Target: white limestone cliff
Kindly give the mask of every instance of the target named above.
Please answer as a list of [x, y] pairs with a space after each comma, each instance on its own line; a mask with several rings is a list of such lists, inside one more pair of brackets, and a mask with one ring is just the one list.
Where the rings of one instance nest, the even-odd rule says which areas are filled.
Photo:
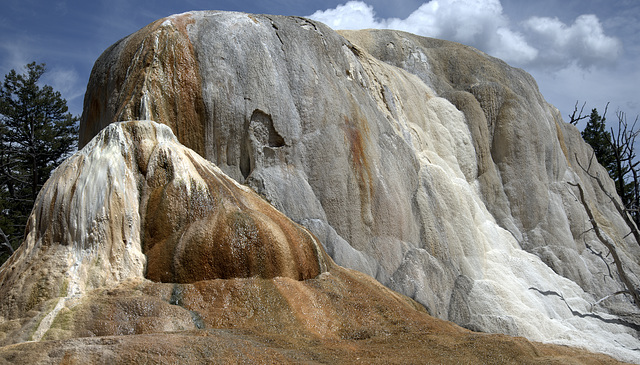
[[[114, 120], [149, 118], [167, 123], [181, 142], [194, 149], [239, 182], [248, 184], [287, 216], [313, 232], [338, 264], [362, 271], [424, 305], [431, 314], [474, 330], [523, 336], [533, 340], [583, 347], [629, 361], [640, 362], [636, 308], [628, 296], [615, 296], [594, 305], [601, 298], [624, 289], [605, 247], [595, 235], [575, 184], [579, 184], [607, 237], [614, 241], [631, 281], [638, 287], [640, 247], [628, 234], [628, 228], [606, 195], [578, 165], [587, 166], [591, 152], [574, 126], [563, 123], [557, 110], [545, 101], [530, 75], [469, 47], [394, 31], [361, 31], [336, 33], [324, 25], [301, 18], [218, 12], [193, 12], [163, 19], [124, 39], [107, 50], [96, 63], [87, 90], [81, 128], [81, 146]], [[591, 171], [606, 175], [599, 165]], [[605, 188], [614, 191], [611, 181], [606, 181]]]
[[429, 315], [422, 305], [385, 287], [367, 275], [337, 266], [326, 254], [318, 240], [274, 208], [246, 186], [238, 184], [211, 163], [179, 143], [168, 126], [149, 121], [133, 121], [110, 124], [89, 143], [60, 166], [44, 186], [31, 213], [26, 241], [0, 269], [0, 364], [193, 363], [351, 363], [356, 359], [363, 363], [403, 363], [430, 362], [533, 364], [546, 363], [619, 364], [614, 358], [580, 349], [534, 342], [521, 337], [476, 333]]

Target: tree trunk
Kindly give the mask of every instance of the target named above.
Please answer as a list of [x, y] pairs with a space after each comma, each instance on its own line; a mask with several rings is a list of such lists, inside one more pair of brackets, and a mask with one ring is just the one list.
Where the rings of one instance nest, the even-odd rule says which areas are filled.
[[638, 173], [635, 167], [632, 167], [631, 170], [633, 177], [633, 209], [632, 215], [633, 219], [637, 226], [640, 225], [640, 213], [638, 203], [640, 201], [639, 182], [639, 178]]

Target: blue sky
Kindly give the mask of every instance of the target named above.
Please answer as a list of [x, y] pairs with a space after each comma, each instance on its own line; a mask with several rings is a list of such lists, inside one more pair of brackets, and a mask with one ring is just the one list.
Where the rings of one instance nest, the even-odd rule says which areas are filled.
[[597, 107], [601, 111], [609, 101], [609, 120], [614, 119], [616, 109], [624, 112], [633, 120], [640, 111], [640, 0], [434, 0], [420, 1], [416, 0], [312, 1], [280, 0], [273, 1], [241, 0], [236, 1], [196, 0], [175, 1], [127, 0], [66, 1], [44, 0], [2, 0], [0, 7], [0, 76], [33, 61], [47, 63], [48, 71], [43, 78], [67, 99], [72, 113], [81, 114], [84, 93], [93, 63], [106, 48], [123, 37], [162, 17], [191, 10], [226, 10], [287, 15], [310, 16], [335, 28], [395, 28], [427, 36], [453, 40], [473, 46], [530, 72], [536, 79], [545, 98], [560, 109], [566, 120], [576, 101], [587, 102], [587, 108]]

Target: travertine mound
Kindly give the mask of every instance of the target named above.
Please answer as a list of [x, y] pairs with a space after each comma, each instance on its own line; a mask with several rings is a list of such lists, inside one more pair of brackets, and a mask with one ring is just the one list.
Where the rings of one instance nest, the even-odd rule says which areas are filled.
[[[470, 47], [395, 31], [360, 31], [336, 33], [322, 24], [301, 18], [220, 12], [193, 12], [162, 19], [111, 46], [96, 63], [87, 89], [80, 139], [81, 146], [111, 122], [124, 119], [156, 119], [169, 125], [178, 138], [240, 183], [248, 184], [288, 217], [310, 230], [338, 264], [367, 273], [382, 283], [422, 303], [431, 314], [474, 330], [524, 336], [530, 339], [586, 347], [640, 363], [636, 308], [626, 294], [603, 298], [624, 289], [608, 250], [594, 233], [577, 185], [607, 238], [614, 242], [630, 281], [638, 288], [640, 247], [605, 193], [579, 166], [589, 167], [591, 152], [576, 128], [563, 122], [557, 110], [543, 99], [532, 76]], [[593, 163], [589, 172], [606, 177], [603, 167]], [[612, 181], [605, 180], [605, 189], [614, 192]]]
[[55, 172], [40, 194], [27, 228], [28, 235], [19, 252], [8, 261], [0, 275], [4, 295], [0, 308], [11, 317], [23, 314], [47, 300], [112, 285], [129, 278], [146, 278], [156, 282], [191, 283], [204, 280], [257, 277], [265, 278], [284, 277], [300, 280], [314, 278], [326, 270], [325, 254], [317, 240], [305, 229], [294, 223], [249, 189], [238, 184], [194, 152], [181, 146], [167, 126], [151, 122], [129, 122], [111, 125], [82, 150], [66, 161]]
[[0, 364], [192, 363], [388, 363], [437, 362], [541, 364], [556, 363], [615, 364], [615, 359], [581, 350], [530, 342], [523, 338], [475, 333], [429, 315], [420, 304], [385, 287], [367, 275], [335, 265], [312, 235], [280, 213], [249, 189], [234, 182], [208, 161], [178, 143], [167, 125], [140, 121], [110, 124], [82, 150], [62, 164], [43, 188], [30, 218], [27, 239], [0, 271]]
[[[638, 313], [629, 296], [618, 295], [599, 300], [624, 289], [608, 250], [595, 235], [584, 204], [588, 205], [607, 238], [614, 242], [630, 281], [638, 288], [640, 248], [606, 194], [579, 166], [589, 167], [591, 152], [576, 128], [563, 122], [557, 110], [543, 99], [532, 76], [470, 47], [395, 31], [371, 30], [336, 33], [322, 24], [301, 18], [218, 12], [193, 12], [159, 20], [110, 47], [96, 62], [87, 90], [80, 140], [81, 146], [109, 123], [123, 119], [156, 119], [169, 124], [179, 140], [213, 162], [236, 181], [250, 185], [283, 213], [315, 234], [336, 263], [359, 270], [426, 306], [431, 314], [475, 330], [524, 336], [530, 339], [586, 347], [640, 362], [637, 326], [632, 318]], [[607, 175], [600, 165], [590, 166], [591, 174]], [[614, 192], [612, 181], [606, 179], [604, 189]], [[578, 183], [585, 193], [585, 203], [580, 200]]]
[[[591, 151], [573, 126], [563, 123], [557, 110], [546, 102], [529, 74], [463, 45], [392, 31], [335, 32], [319, 23], [300, 18], [220, 12], [193, 12], [162, 19], [113, 45], [96, 62], [87, 90], [80, 140], [81, 146], [109, 123], [123, 119], [156, 119], [169, 124], [179, 140], [205, 157], [238, 182], [250, 185], [284, 214], [314, 232], [336, 263], [361, 271], [426, 306], [431, 314], [475, 330], [524, 336], [530, 339], [585, 347], [640, 362], [637, 326], [632, 318], [638, 311], [628, 296], [620, 295], [598, 300], [624, 289], [608, 251], [594, 233], [576, 184], [580, 185], [600, 227], [616, 246], [630, 280], [638, 287], [640, 247], [607, 196], [579, 166], [589, 166]], [[606, 172], [596, 163], [589, 172], [606, 176]], [[613, 193], [612, 181], [606, 180], [604, 188]]]

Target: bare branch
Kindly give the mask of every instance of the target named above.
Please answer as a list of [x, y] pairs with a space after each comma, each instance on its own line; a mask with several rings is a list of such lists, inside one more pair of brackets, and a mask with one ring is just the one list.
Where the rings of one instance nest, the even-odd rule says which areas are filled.
[[592, 304], [591, 305], [591, 311], [593, 311], [593, 307], [597, 305], [603, 301], [614, 296], [622, 294], [631, 294], [626, 290], [622, 290], [606, 296], [598, 300]]
[[609, 251], [614, 261], [619, 277], [631, 295], [636, 306], [640, 309], [640, 298], [631, 281], [627, 276], [622, 264], [622, 262], [613, 243], [612, 243], [605, 237], [604, 237], [594, 216], [585, 198], [583, 187], [578, 183], [574, 183], [568, 182], [569, 185], [577, 187], [579, 191], [580, 200], [594, 229], [596, 235], [601, 242]]
[[617, 199], [606, 190], [603, 183], [599, 176], [593, 174], [589, 171], [594, 155], [593, 153], [591, 157], [589, 162], [589, 166], [586, 170], [580, 162], [576, 153], [575, 157], [577, 164], [581, 167], [583, 171], [597, 182], [599, 187], [610, 200], [618, 212], [622, 217], [629, 228], [633, 234], [636, 241], [640, 246], [640, 232], [626, 209], [621, 206]]
[[604, 263], [608, 270], [608, 276], [612, 279], [614, 278], [610, 268], [609, 264], [605, 259], [605, 258], [602, 254], [602, 252], [596, 252], [591, 246], [587, 244], [586, 239], [583, 238], [584, 243], [586, 248], [592, 253], [600, 258]]
[[1, 228], [0, 229], [0, 238], [2, 238], [2, 241], [0, 241], [0, 249], [3, 249], [9, 252], [9, 254], [13, 254], [14, 252], [13, 248], [10, 243], [7, 237]]
[[[635, 146], [635, 138], [640, 134], [640, 130], [636, 130], [638, 119], [638, 115], [633, 123], [629, 124], [625, 113], [621, 111], [617, 111], [616, 116], [618, 120], [618, 127], [616, 132], [612, 127], [610, 132], [611, 138], [609, 142], [615, 154], [616, 164], [616, 169], [615, 173], [617, 182], [616, 189], [621, 198], [626, 210], [630, 213], [636, 225], [640, 225], [640, 213], [631, 209], [637, 206], [640, 199], [640, 177], [637, 168], [640, 161], [636, 161]], [[633, 191], [627, 190], [630, 183]]]
[[605, 122], [607, 110], [608, 110], [608, 105], [609, 107], [610, 102], [607, 102], [606, 106], [605, 107], [604, 113], [602, 115], [601, 119], [603, 123]]
[[586, 105], [586, 102], [583, 104], [577, 117], [576, 116], [578, 101], [576, 101], [576, 102], [573, 113], [568, 117], [570, 118], [569, 123], [573, 125], [576, 125], [580, 120], [585, 119], [589, 116], [587, 115], [582, 115], [583, 110]]

